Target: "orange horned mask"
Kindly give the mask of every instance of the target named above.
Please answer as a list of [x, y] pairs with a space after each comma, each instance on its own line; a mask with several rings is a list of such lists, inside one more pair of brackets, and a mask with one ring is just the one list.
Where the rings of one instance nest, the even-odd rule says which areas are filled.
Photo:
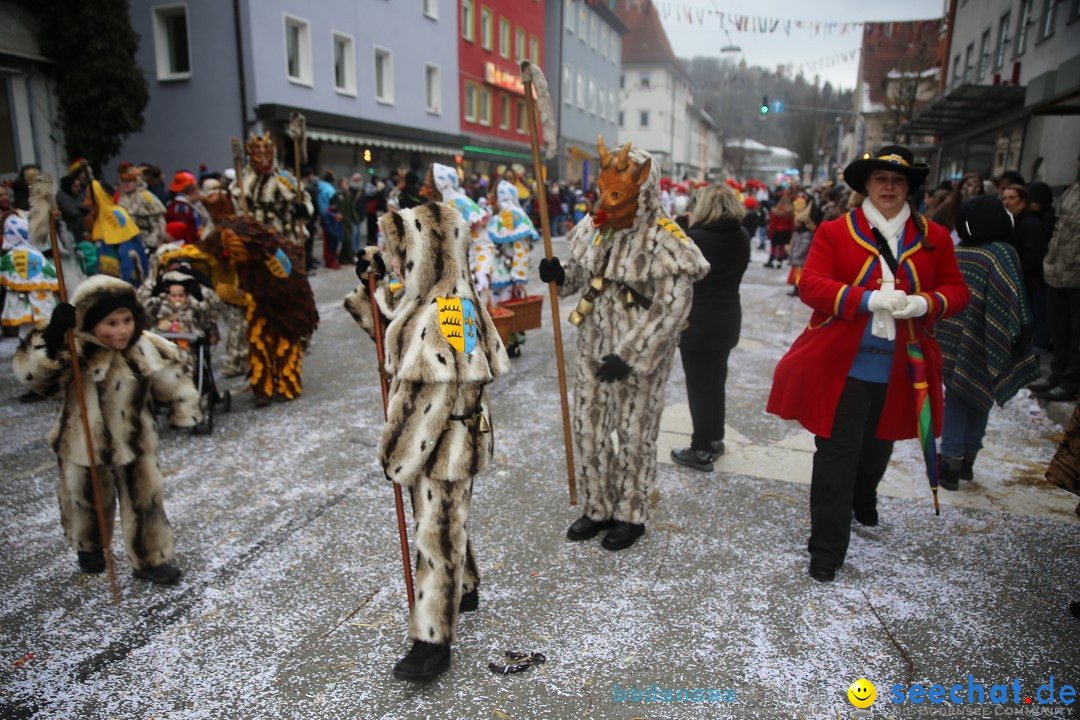
[[259, 173], [266, 174], [271, 171], [276, 162], [276, 150], [269, 131], [267, 131], [262, 138], [258, 137], [253, 133], [249, 133], [250, 138], [246, 145], [250, 166]]
[[592, 211], [594, 227], [603, 230], [615, 230], [628, 228], [633, 224], [638, 208], [638, 198], [639, 190], [649, 175], [651, 167], [651, 158], [639, 165], [630, 159], [631, 144], [628, 142], [613, 155], [607, 150], [602, 136], [598, 136], [598, 149], [601, 165], [597, 180], [598, 196]]

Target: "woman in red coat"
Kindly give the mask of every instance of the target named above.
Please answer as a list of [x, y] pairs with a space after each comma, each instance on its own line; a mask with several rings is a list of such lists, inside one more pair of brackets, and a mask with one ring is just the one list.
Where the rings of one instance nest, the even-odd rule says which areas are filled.
[[956, 262], [948, 230], [912, 212], [907, 198], [924, 182], [929, 166], [914, 164], [910, 150], [899, 146], [886, 146], [877, 155], [852, 162], [844, 171], [844, 181], [867, 200], [843, 217], [822, 224], [817, 231], [800, 280], [800, 299], [814, 309], [809, 325], [777, 365], [767, 410], [781, 417], [797, 420], [816, 437], [811, 493], [810, 576], [819, 581], [831, 581], [847, 555], [852, 511], [860, 524], [877, 525], [876, 488], [885, 472], [894, 441], [917, 436], [915, 398], [907, 362], [907, 342], [917, 341], [924, 355], [935, 436], [941, 433], [942, 409], [941, 353], [932, 332], [935, 320], [963, 311], [970, 295]]
[[767, 234], [771, 242], [770, 255], [764, 267], [774, 267], [773, 262], [777, 262], [776, 267], [781, 267], [783, 260], [787, 259], [786, 248], [791, 239], [794, 226], [794, 219], [795, 211], [791, 200], [785, 193], [770, 213]]

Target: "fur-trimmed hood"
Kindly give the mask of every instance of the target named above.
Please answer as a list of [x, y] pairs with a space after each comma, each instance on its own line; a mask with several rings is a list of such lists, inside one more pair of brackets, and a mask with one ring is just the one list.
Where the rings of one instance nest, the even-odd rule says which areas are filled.
[[135, 329], [128, 347], [134, 346], [141, 336], [145, 328], [144, 313], [133, 286], [117, 278], [101, 274], [92, 276], [80, 284], [69, 300], [76, 310], [76, 320], [75, 331], [76, 337], [81, 343], [102, 344], [94, 335], [91, 328], [84, 328], [84, 323], [90, 310], [100, 303], [121, 301], [133, 303], [136, 309], [134, 313]]
[[[467, 260], [472, 233], [460, 213], [451, 206], [430, 202], [421, 206], [384, 215], [379, 222], [387, 243], [388, 264], [399, 266], [403, 286], [402, 295], [393, 308], [387, 300], [384, 287], [380, 286], [376, 299], [384, 315], [391, 319], [386, 338], [386, 368], [398, 379], [416, 382], [461, 383], [486, 383], [509, 369], [509, 359], [488, 313], [475, 291]], [[443, 329], [448, 324], [445, 315], [440, 322], [440, 307], [445, 311], [447, 304], [459, 304], [458, 331], [470, 336], [464, 350], [456, 349]]]

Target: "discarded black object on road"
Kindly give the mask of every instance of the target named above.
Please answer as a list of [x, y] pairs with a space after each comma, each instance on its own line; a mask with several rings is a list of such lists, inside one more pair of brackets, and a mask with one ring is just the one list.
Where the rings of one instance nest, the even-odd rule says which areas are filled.
[[543, 654], [538, 652], [528, 653], [521, 653], [514, 651], [504, 651], [504, 656], [509, 662], [505, 665], [501, 665], [495, 662], [489, 663], [489, 669], [496, 674], [511, 674], [523, 672], [532, 666], [541, 664], [545, 662], [546, 658]]

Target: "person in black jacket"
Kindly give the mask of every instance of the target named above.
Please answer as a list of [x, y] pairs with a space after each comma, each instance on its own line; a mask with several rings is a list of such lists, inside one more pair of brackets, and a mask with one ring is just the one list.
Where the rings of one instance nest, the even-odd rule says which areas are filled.
[[713, 463], [724, 451], [725, 388], [729, 354], [739, 341], [742, 318], [739, 287], [750, 258], [750, 237], [742, 223], [746, 211], [735, 192], [728, 186], [711, 186], [700, 190], [692, 214], [689, 236], [698, 246], [711, 268], [708, 274], [695, 284], [688, 328], [682, 333], [679, 344], [686, 379], [693, 432], [690, 448], [672, 450], [671, 457], [678, 464], [707, 472], [713, 470]]
[[1046, 307], [1047, 289], [1043, 273], [1043, 262], [1049, 246], [1050, 236], [1047, 232], [1038, 206], [1031, 203], [1028, 189], [1022, 185], [1009, 185], [1001, 192], [1001, 201], [1014, 219], [1011, 243], [1018, 253], [1023, 274], [1023, 290], [1034, 317], [1033, 334], [1038, 336], [1036, 340], [1033, 336], [1033, 346], [1045, 350], [1049, 343], [1049, 330]]

